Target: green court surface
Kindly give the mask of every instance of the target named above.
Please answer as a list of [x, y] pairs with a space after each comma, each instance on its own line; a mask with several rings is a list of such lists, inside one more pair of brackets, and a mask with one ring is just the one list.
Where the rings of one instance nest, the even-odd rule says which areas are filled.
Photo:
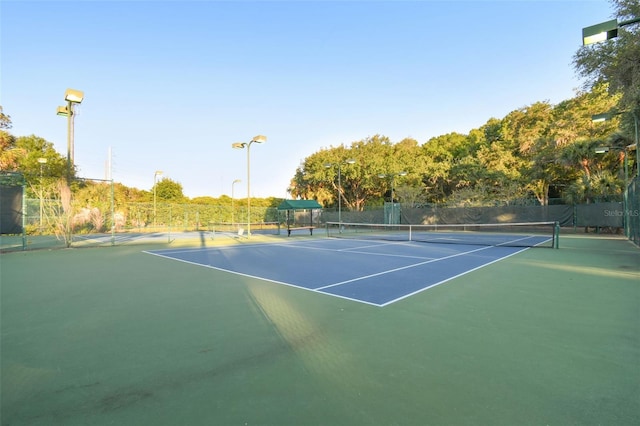
[[640, 249], [620, 237], [574, 235], [561, 237], [560, 249], [530, 249], [383, 308], [144, 254], [142, 249], [158, 249], [158, 245], [28, 251], [0, 254], [1, 340], [1, 425], [45, 425], [640, 425]]

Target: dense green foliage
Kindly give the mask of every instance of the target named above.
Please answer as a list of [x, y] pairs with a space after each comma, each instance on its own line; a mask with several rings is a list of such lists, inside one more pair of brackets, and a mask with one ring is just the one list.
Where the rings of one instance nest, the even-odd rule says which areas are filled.
[[[615, 108], [621, 96], [610, 94], [602, 84], [557, 105], [541, 101], [514, 111], [501, 119], [492, 118], [480, 128], [471, 130], [467, 135], [454, 133], [435, 137], [421, 145], [415, 140], [408, 138], [393, 144], [386, 136], [378, 135], [354, 142], [349, 146], [342, 145], [323, 149], [306, 158], [291, 182], [290, 192], [295, 197], [316, 199], [325, 205], [334, 206], [340, 193], [342, 205], [357, 210], [391, 200], [391, 184], [394, 188], [393, 199], [409, 204], [440, 203], [475, 205], [491, 203], [536, 202], [546, 205], [550, 197], [575, 202], [585, 202], [620, 198], [625, 182], [623, 169], [624, 147], [630, 143], [629, 138], [616, 133], [618, 120], [596, 123], [591, 120], [592, 115]], [[596, 154], [595, 147], [608, 146], [612, 148], [607, 155]], [[635, 167], [633, 159], [629, 156], [630, 167]], [[356, 160], [351, 165], [347, 160]]]

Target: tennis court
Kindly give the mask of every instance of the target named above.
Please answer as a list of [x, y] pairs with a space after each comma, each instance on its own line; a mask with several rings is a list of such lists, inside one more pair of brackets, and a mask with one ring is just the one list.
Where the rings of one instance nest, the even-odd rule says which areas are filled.
[[4, 253], [0, 256], [1, 396], [1, 425], [351, 425], [631, 425], [640, 424], [640, 251], [623, 237], [600, 235], [563, 235], [559, 249], [324, 238], [315, 236], [278, 236], [195, 240], [192, 245], [178, 239], [171, 243]]
[[515, 247], [438, 244], [425, 244], [417, 242], [389, 242], [369, 240], [356, 240], [316, 239], [297, 242], [206, 248], [190, 248], [149, 251], [148, 253], [166, 258], [277, 283], [378, 306], [385, 306], [446, 282], [457, 277], [520, 252], [523, 248]]

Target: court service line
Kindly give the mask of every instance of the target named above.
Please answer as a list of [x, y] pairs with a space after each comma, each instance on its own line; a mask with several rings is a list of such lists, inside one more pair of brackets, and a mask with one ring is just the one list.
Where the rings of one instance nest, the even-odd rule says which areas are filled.
[[472, 272], [507, 258], [515, 255], [529, 249], [527, 246], [527, 248], [523, 248], [515, 252], [499, 258], [495, 259], [491, 262], [485, 263], [476, 267], [460, 273], [454, 276], [449, 277], [441, 281], [427, 286], [410, 293], [404, 295], [400, 297], [386, 302], [377, 306], [384, 307], [393, 303], [415, 295], [426, 290], [431, 289], [447, 282], [454, 279]]
[[[530, 239], [534, 238], [538, 238], [536, 236], [532, 236], [528, 235], [530, 236], [524, 236], [521, 238], [519, 238], [502, 243], [495, 245], [500, 247], [507, 246], [507, 248], [509, 244], [513, 244], [513, 243]], [[542, 242], [546, 242], [550, 240], [551, 239], [548, 239], [546, 240]]]
[[487, 246], [476, 249], [447, 256], [440, 258], [432, 259], [422, 262], [381, 272], [360, 277], [332, 284], [326, 286], [320, 287], [315, 288], [315, 290], [322, 290], [333, 287], [339, 286], [345, 284], [362, 280], [391, 273], [424, 265], [430, 263], [432, 263], [468, 254], [492, 248], [491, 246]]
[[[391, 244], [379, 244], [377, 245], [371, 245], [363, 247], [359, 247], [351, 249], [335, 249], [318, 247], [304, 246], [296, 246], [295, 249], [303, 249], [324, 251], [335, 252], [342, 252], [375, 256], [393, 257], [415, 259], [428, 259], [432, 260], [437, 258], [422, 256], [416, 256], [395, 254], [383, 253], [378, 253], [363, 251], [358, 251], [355, 249], [359, 249], [371, 247], [378, 247], [390, 245]], [[282, 246], [279, 244], [273, 244], [277, 246]]]

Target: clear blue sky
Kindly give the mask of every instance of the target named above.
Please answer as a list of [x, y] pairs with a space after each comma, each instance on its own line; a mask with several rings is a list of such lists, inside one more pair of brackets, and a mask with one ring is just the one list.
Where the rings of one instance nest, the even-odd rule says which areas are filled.
[[465, 133], [511, 111], [538, 101], [560, 102], [573, 97], [580, 84], [571, 64], [573, 55], [581, 45], [581, 28], [611, 19], [614, 11], [610, 3], [602, 0], [510, 1], [155, 1], [1, 1], [1, 83], [0, 104], [12, 118], [14, 136], [38, 135], [52, 143], [66, 157], [67, 120], [54, 114], [68, 87], [85, 91], [75, 124], [75, 161], [83, 177], [104, 178], [109, 146], [113, 153], [113, 178], [129, 186], [151, 190], [155, 170], [180, 183], [188, 197], [230, 195], [233, 179], [243, 180], [235, 189], [235, 197], [246, 197], [246, 151], [231, 149], [232, 142], [248, 142], [255, 135], [266, 134], [268, 143], [251, 147], [251, 188], [253, 197], [287, 197], [286, 190], [301, 160], [315, 152], [382, 133], [396, 142], [410, 136], [422, 144], [430, 138], [452, 132]]

